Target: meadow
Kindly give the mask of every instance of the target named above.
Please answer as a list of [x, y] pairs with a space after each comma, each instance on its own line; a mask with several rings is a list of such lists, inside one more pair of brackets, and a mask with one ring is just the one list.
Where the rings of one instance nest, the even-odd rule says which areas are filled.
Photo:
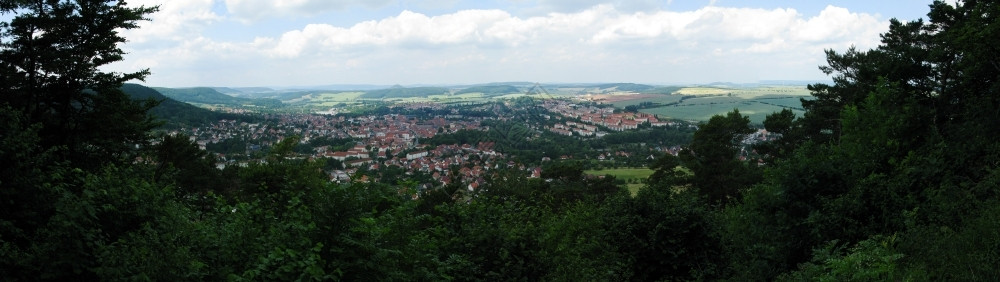
[[666, 118], [697, 121], [706, 121], [714, 115], [723, 114], [738, 108], [740, 113], [750, 117], [752, 123], [761, 124], [768, 114], [790, 108], [796, 115], [801, 116], [803, 112], [800, 99], [805, 98], [810, 98], [807, 88], [799, 86], [765, 86], [767, 87], [737, 88], [692, 87], [682, 88], [673, 94], [617, 102], [613, 104], [620, 108], [631, 105], [637, 105], [644, 102], [651, 102], [657, 104], [671, 104], [666, 106], [643, 109], [639, 110], [646, 113], [655, 114], [662, 118]]
[[[645, 184], [634, 182], [644, 182], [654, 171], [648, 168], [618, 168], [614, 169], [590, 170], [585, 170], [583, 174], [601, 176], [608, 175], [615, 176], [616, 179], [624, 180], [627, 184], [626, 185], [632, 195], [636, 195], [639, 189], [643, 187]], [[634, 183], [627, 183], [632, 182]]]

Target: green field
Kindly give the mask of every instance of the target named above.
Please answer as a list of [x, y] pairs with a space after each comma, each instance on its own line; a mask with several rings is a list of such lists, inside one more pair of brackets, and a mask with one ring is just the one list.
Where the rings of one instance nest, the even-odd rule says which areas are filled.
[[657, 95], [653, 97], [638, 99], [622, 101], [610, 103], [616, 107], [621, 108], [632, 105], [637, 105], [641, 103], [648, 102], [659, 104], [666, 104], [679, 102], [683, 96], [681, 95]]
[[[684, 103], [680, 105], [671, 106], [639, 110], [642, 112], [655, 114], [662, 118], [669, 118], [685, 120], [707, 121], [714, 115], [721, 115], [738, 108], [742, 115], [749, 116], [752, 123], [762, 123], [766, 115], [783, 110], [785, 107], [775, 105], [771, 105], [752, 100], [733, 101], [721, 100], [714, 101], [697, 101], [703, 103]], [[798, 116], [802, 115], [803, 111], [792, 108], [793, 112]]]
[[654, 173], [652, 169], [646, 168], [619, 168], [617, 169], [589, 170], [585, 170], [583, 174], [594, 175], [610, 175], [614, 176], [618, 179], [622, 179], [626, 180], [633, 179], [640, 179], [644, 180]]
[[[616, 169], [590, 170], [585, 170], [584, 174], [601, 176], [606, 175], [611, 175], [618, 179], [628, 181], [633, 179], [637, 179], [644, 182], [654, 171], [648, 168], [620, 168]], [[637, 183], [628, 183], [627, 187], [632, 195], [636, 195], [639, 189], [646, 185], [645, 184]]]
[[641, 109], [641, 112], [655, 114], [662, 118], [666, 118], [697, 121], [706, 121], [715, 115], [724, 114], [735, 109], [739, 109], [741, 114], [749, 116], [753, 123], [762, 123], [768, 114], [786, 109], [791, 109], [800, 117], [803, 113], [800, 99], [812, 99], [808, 90], [802, 86], [763, 86], [750, 88], [694, 87], [681, 88], [673, 94], [667, 94], [638, 99], [621, 101], [612, 103], [617, 109], [646, 102], [662, 105], [671, 105], [661, 107]]

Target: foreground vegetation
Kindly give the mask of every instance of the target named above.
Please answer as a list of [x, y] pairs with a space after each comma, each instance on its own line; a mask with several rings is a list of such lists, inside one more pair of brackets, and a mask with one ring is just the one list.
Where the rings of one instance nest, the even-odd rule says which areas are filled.
[[[484, 185], [474, 192], [456, 184], [416, 193], [412, 182], [331, 184], [317, 162], [288, 158], [299, 140], [290, 136], [267, 151], [267, 162], [216, 170], [207, 154], [183, 136], [149, 136], [156, 124], [146, 113], [157, 101], [133, 101], [121, 91], [122, 83], [149, 73], [103, 74], [96, 67], [122, 58], [116, 29], [131, 28], [153, 9], [120, 7], [108, 1], [43, 2], [3, 2], [0, 11], [14, 19], [1, 26], [0, 80], [0, 186], [0, 276], [7, 280], [334, 280], [835, 280], [1000, 280], [1000, 154], [1000, 72], [994, 40], [1000, 36], [1000, 5], [993, 2], [933, 3], [928, 22], [892, 22], [878, 49], [828, 51], [824, 72], [833, 76], [833, 85], [810, 85], [814, 99], [803, 101], [804, 115], [787, 109], [767, 116], [763, 125], [783, 138], [756, 146], [760, 160], [737, 160], [740, 137], [751, 131], [749, 119], [738, 111], [712, 117], [693, 134], [688, 148], [677, 157], [660, 157], [650, 168], [653, 172], [634, 197], [614, 183], [615, 178], [589, 179], [576, 162], [553, 162], [537, 179], [515, 169], [484, 176]], [[39, 68], [51, 79], [38, 78]], [[85, 42], [76, 38], [106, 38]]]

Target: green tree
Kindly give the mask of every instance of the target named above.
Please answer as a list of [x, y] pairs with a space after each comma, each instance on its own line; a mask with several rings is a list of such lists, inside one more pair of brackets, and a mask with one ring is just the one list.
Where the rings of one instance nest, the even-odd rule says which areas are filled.
[[[147, 130], [156, 125], [146, 113], [156, 102], [136, 102], [119, 90], [123, 82], [144, 77], [147, 71], [122, 74], [102, 72], [99, 67], [122, 59], [123, 53], [117, 45], [126, 41], [119, 34], [120, 30], [133, 28], [156, 8], [126, 6], [123, 1], [0, 1], [0, 71], [0, 146], [0, 163], [6, 164], [0, 173], [0, 194], [4, 199], [0, 222], [1, 276], [17, 279], [95, 278], [99, 247], [129, 233], [160, 210], [139, 203], [121, 204], [145, 193], [159, 195], [159, 185], [142, 182], [135, 178], [103, 181], [100, 175], [107, 165], [130, 165], [141, 152], [136, 148], [147, 143]], [[137, 214], [136, 209], [149, 209], [147, 214], [134, 217], [122, 217], [103, 213]], [[128, 168], [125, 173], [143, 170]]]
[[202, 210], [210, 209], [215, 203], [214, 195], [231, 196], [234, 192], [229, 190], [220, 170], [216, 168], [216, 161], [215, 156], [199, 148], [198, 144], [193, 141], [187, 136], [183, 134], [176, 135], [163, 135], [157, 144], [152, 147], [152, 156], [155, 161], [152, 178], [154, 182], [174, 184], [178, 200], [186, 201]]
[[723, 247], [717, 230], [718, 226], [712, 219], [710, 211], [699, 195], [691, 191], [677, 193], [667, 187], [651, 187], [640, 190], [634, 198], [624, 194], [610, 199], [602, 210], [607, 216], [604, 229], [608, 240], [614, 243], [624, 265], [622, 276], [634, 281], [689, 280], [711, 280], [721, 274]]
[[[834, 77], [834, 85], [812, 85], [816, 99], [804, 104], [807, 113], [793, 124], [803, 130], [788, 158], [770, 171], [764, 184], [753, 188], [741, 208], [756, 221], [733, 234], [773, 237], [758, 242], [739, 242], [738, 250], [763, 250], [766, 255], [733, 264], [760, 265], [773, 261], [787, 270], [810, 260], [816, 249], [857, 247], [845, 255], [834, 255], [820, 267], [807, 266], [800, 274], [815, 278], [851, 279], [843, 273], [858, 259], [884, 259], [860, 266], [868, 278], [914, 277], [933, 280], [959, 280], [954, 272], [971, 279], [995, 279], [996, 271], [979, 263], [990, 265], [1000, 256], [993, 246], [1000, 236], [986, 231], [996, 225], [982, 220], [1000, 196], [995, 165], [1000, 159], [999, 137], [1000, 99], [995, 94], [1000, 84], [1000, 70], [995, 62], [1000, 50], [987, 44], [1000, 35], [1000, 4], [987, 1], [962, 1], [952, 4], [936, 1], [930, 6], [929, 21], [891, 22], [878, 48], [866, 51], [827, 52], [828, 65], [821, 69]], [[872, 238], [897, 237], [903, 240], [890, 248], [873, 246]], [[949, 263], [927, 250], [947, 250]], [[760, 271], [769, 274], [751, 279], [773, 279], [777, 271]], [[948, 270], [928, 270], [929, 265]], [[831, 273], [815, 275], [817, 269]], [[974, 240], [964, 236], [981, 236]]]
[[145, 77], [149, 73], [147, 69], [131, 73], [102, 72], [99, 67], [121, 60], [124, 53], [118, 45], [125, 42], [119, 30], [136, 28], [146, 15], [155, 11], [157, 7], [130, 7], [121, 1], [91, 0], [73, 1], [4, 1], [0, 12], [11, 21], [0, 23], [0, 87], [0, 103], [24, 114], [26, 125], [43, 124], [39, 131], [40, 145], [44, 148], [63, 148], [58, 152], [63, 158], [90, 167], [99, 167], [102, 163], [127, 161], [134, 156], [135, 146], [146, 142], [145, 133], [155, 125], [145, 112], [157, 103], [151, 100], [143, 102], [134, 101], [120, 89], [124, 82]]
[[771, 134], [781, 136], [776, 140], [756, 144], [752, 147], [766, 160], [771, 161], [784, 158], [794, 150], [798, 142], [802, 142], [801, 129], [793, 111], [784, 108], [781, 112], [777, 112], [767, 115], [763, 123], [764, 127]]
[[725, 116], [715, 115], [708, 122], [701, 125], [694, 135], [690, 145], [680, 156], [682, 161], [694, 174], [692, 181], [693, 186], [712, 203], [726, 203], [739, 194], [740, 190], [746, 188], [760, 180], [760, 173], [753, 167], [746, 164], [739, 159], [743, 138], [754, 131], [749, 125], [749, 118], [740, 114], [738, 110], [734, 110]]

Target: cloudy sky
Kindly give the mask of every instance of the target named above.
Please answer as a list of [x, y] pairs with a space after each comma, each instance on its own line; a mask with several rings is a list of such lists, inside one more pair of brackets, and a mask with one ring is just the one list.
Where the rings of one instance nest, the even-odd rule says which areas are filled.
[[545, 82], [628, 82], [658, 84], [679, 84], [717, 82], [756, 82], [760, 80], [823, 80], [828, 78], [816, 68], [824, 63], [823, 49], [845, 50], [852, 45], [865, 49], [877, 46], [879, 34], [887, 30], [889, 19], [914, 20], [925, 16], [930, 0], [862, 1], [798, 1], [530, 0], [130, 0], [129, 5], [160, 5], [160, 11], [139, 29], [127, 31], [126, 60], [106, 68], [115, 71], [131, 71], [148, 67], [153, 73], [144, 84], [169, 87], [200, 86], [302, 86], [340, 84], [466, 84], [510, 81]]

